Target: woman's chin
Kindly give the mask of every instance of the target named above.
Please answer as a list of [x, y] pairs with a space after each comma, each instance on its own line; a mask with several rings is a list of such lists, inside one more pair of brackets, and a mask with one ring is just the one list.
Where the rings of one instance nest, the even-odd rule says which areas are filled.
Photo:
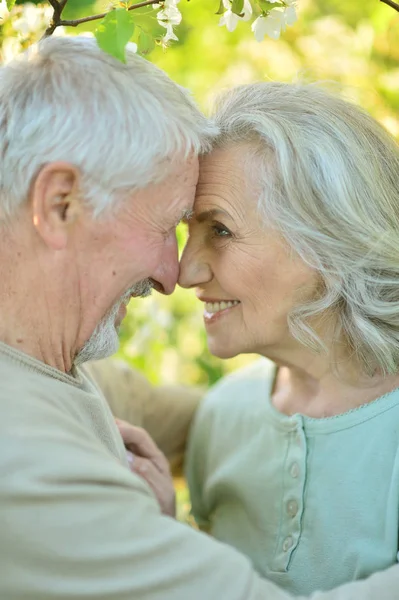
[[240, 352], [231, 348], [227, 345], [220, 344], [208, 339], [208, 346], [209, 350], [212, 355], [221, 359], [228, 359], [233, 358], [239, 354]]

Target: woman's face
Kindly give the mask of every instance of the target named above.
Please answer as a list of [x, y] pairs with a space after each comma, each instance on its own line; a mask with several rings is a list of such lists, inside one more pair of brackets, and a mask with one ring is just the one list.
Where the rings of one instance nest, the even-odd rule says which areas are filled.
[[243, 157], [248, 150], [247, 146], [235, 146], [227, 149], [217, 149], [202, 159], [193, 216], [189, 221], [189, 238], [181, 259], [179, 284], [184, 287], [195, 287], [199, 300], [204, 303], [204, 319], [210, 351], [219, 357], [228, 358], [241, 353], [259, 353], [277, 360], [299, 344], [288, 334], [287, 315], [293, 307], [313, 296], [317, 286], [317, 275], [290, 249], [282, 237], [263, 222], [257, 210], [257, 202], [260, 191], [254, 182], [246, 179]]

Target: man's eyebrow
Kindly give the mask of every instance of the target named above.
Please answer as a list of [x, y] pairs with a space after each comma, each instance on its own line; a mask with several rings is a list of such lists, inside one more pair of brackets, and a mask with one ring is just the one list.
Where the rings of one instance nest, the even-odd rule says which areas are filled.
[[194, 214], [194, 211], [191, 209], [184, 209], [181, 214], [179, 221], [180, 222], [182, 222], [186, 224], [191, 220]]
[[193, 209], [192, 208], [191, 208], [184, 209], [181, 214], [180, 220], [189, 220], [193, 217], [194, 213]]

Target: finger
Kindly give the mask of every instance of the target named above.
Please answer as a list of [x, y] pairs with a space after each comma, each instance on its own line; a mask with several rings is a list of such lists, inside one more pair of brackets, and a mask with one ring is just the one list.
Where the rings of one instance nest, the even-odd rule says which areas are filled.
[[145, 430], [139, 427], [136, 427], [124, 421], [116, 420], [116, 423], [126, 446], [136, 455], [152, 460], [159, 470], [169, 472], [169, 466], [168, 462], [163, 454], [149, 435]]
[[160, 451], [153, 440], [145, 430], [139, 427], [134, 426], [126, 422], [120, 421], [116, 421], [116, 423], [123, 439], [124, 443], [128, 446], [134, 446], [138, 452], [138, 454], [146, 458], [151, 458], [158, 455]]
[[133, 465], [132, 472], [135, 473], [145, 480], [156, 496], [162, 512], [170, 516], [175, 517], [176, 513], [176, 502], [175, 493], [172, 482], [169, 475], [161, 472], [157, 469], [151, 460], [140, 457], [135, 457]]
[[162, 484], [165, 480], [164, 476], [157, 468], [150, 459], [139, 457], [136, 456], [132, 465], [131, 470], [147, 481], [147, 482], [153, 490], [156, 493], [161, 490]]

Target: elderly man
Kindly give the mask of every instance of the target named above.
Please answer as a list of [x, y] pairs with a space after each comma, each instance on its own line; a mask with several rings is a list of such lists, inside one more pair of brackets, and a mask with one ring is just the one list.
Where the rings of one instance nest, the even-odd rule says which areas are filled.
[[[0, 417], [0, 600], [261, 600], [285, 600], [289, 596], [257, 576], [246, 559], [233, 550], [163, 514], [148, 483], [129, 470], [124, 446], [105, 399], [77, 365], [112, 353], [117, 347], [117, 329], [130, 298], [146, 294], [152, 286], [165, 293], [173, 292], [178, 273], [175, 225], [193, 204], [198, 171], [197, 154], [206, 148], [214, 129], [197, 110], [184, 92], [155, 67], [133, 54], [124, 66], [101, 52], [91, 40], [55, 38], [43, 41], [35, 52], [2, 69], [0, 78], [1, 224]], [[165, 471], [164, 459], [145, 436], [138, 440], [128, 428], [125, 437], [158, 469]], [[357, 582], [356, 599], [384, 598], [383, 575], [376, 575], [364, 590]], [[334, 596], [319, 594], [313, 598], [354, 598], [351, 584]]]

